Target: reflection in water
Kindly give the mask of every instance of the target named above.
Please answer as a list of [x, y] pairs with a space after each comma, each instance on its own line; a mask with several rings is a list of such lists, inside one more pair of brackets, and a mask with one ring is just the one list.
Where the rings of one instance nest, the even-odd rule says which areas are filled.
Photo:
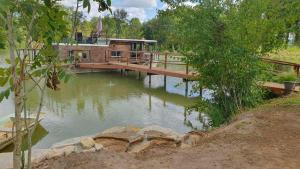
[[[41, 123], [50, 133], [36, 144], [34, 148], [46, 148], [56, 143], [69, 138], [89, 135], [100, 132], [110, 127], [132, 125], [142, 127], [149, 125], [158, 125], [169, 128], [181, 133], [189, 131], [192, 129], [207, 129], [208, 120], [205, 115], [197, 112], [185, 113], [186, 107], [194, 103], [196, 93], [185, 98], [185, 83], [182, 83], [182, 79], [166, 77], [166, 84], [164, 84], [164, 76], [151, 76], [151, 85], [149, 88], [149, 76], [146, 76], [142, 82], [136, 78], [137, 74], [131, 72], [126, 77], [117, 72], [106, 72], [104, 73], [96, 73], [80, 74], [76, 76], [66, 84], [62, 84], [59, 91], [47, 91], [46, 93], [44, 106], [42, 111], [47, 115]], [[29, 105], [33, 110], [38, 105], [38, 92], [32, 94], [29, 101]], [[11, 112], [12, 108], [7, 108], [11, 102], [4, 104], [0, 103], [0, 112], [4, 106]], [[193, 84], [189, 83], [189, 94]], [[0, 113], [0, 116], [9, 112]]]
[[[33, 147], [35, 145], [43, 138], [48, 134], [48, 132], [44, 127], [39, 124], [38, 124], [32, 136], [32, 139], [31, 139]], [[28, 135], [24, 135], [23, 137], [22, 144], [22, 150], [27, 150], [28, 146], [27, 148], [28, 143], [27, 140]], [[5, 148], [6, 149], [1, 150], [1, 153], [6, 152], [12, 152], [13, 150], [13, 144], [10, 145]]]

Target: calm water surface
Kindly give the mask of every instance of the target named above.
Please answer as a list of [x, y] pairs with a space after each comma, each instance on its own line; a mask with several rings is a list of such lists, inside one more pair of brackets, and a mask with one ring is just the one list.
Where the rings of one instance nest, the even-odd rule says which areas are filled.
[[[164, 80], [163, 76], [152, 76], [151, 86], [148, 85], [149, 77], [145, 76], [139, 81], [136, 74], [132, 73], [127, 76], [121, 76], [119, 72], [103, 72], [101, 73], [91, 73], [75, 75], [67, 84], [60, 84], [60, 91], [53, 91], [47, 90], [43, 110], [45, 117], [42, 121], [36, 136], [37, 140], [34, 148], [47, 148], [56, 143], [70, 138], [94, 134], [115, 126], [129, 126], [127, 125], [142, 127], [150, 125], [158, 125], [172, 129], [180, 133], [187, 132], [194, 128], [200, 129], [204, 129], [208, 123], [208, 119], [203, 113], [193, 112], [185, 117], [185, 108], [189, 105], [193, 104], [196, 99], [197, 94], [191, 95], [192, 84], [189, 84], [189, 88], [188, 97], [185, 97], [185, 84], [182, 80], [177, 78], [167, 77], [167, 84], [164, 88]], [[13, 113], [13, 105], [10, 98], [0, 104], [0, 118]], [[30, 98], [29, 102], [29, 106], [33, 111], [37, 106], [39, 93], [34, 92]], [[204, 91], [204, 97], [209, 97], [208, 93]]]

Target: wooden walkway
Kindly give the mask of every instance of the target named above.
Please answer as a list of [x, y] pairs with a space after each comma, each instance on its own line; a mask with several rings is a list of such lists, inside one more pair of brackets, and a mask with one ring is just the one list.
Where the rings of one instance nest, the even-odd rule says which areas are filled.
[[120, 70], [128, 70], [150, 74], [157, 75], [164, 75], [168, 76], [181, 78], [186, 79], [192, 79], [197, 75], [194, 73], [190, 72], [188, 73], [184, 71], [179, 71], [169, 70], [164, 68], [156, 67], [150, 67], [147, 65], [130, 64], [119, 62], [110, 62], [108, 63], [79, 63], [79, 68], [86, 69], [110, 69], [115, 70], [113, 69]]
[[[78, 67], [82, 69], [98, 69], [119, 70], [128, 70], [150, 74], [157, 75], [163, 75], [180, 78], [187, 79], [193, 79], [196, 77], [196, 73], [192, 73], [190, 72], [188, 73], [184, 71], [175, 71], [157, 67], [151, 67], [151, 68], [147, 65], [130, 64], [119, 62], [109, 62], [107, 63], [80, 63], [79, 62]], [[267, 88], [271, 90], [276, 93], [283, 93], [285, 92], [285, 88], [283, 84], [276, 83], [272, 82], [266, 82], [262, 84], [262, 87]], [[298, 92], [300, 91], [300, 87], [299, 86], [295, 88], [294, 92]]]
[[[285, 89], [284, 84], [277, 83], [271, 82], [264, 82], [262, 86], [265, 88], [267, 88], [271, 90], [276, 93], [285, 92]], [[294, 92], [299, 92], [300, 90], [300, 86], [296, 86], [294, 90]]]

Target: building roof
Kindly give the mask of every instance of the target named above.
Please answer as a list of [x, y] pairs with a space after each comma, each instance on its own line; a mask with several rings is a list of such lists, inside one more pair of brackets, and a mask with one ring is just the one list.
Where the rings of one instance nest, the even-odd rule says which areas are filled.
[[138, 42], [153, 43], [157, 43], [157, 40], [152, 40], [138, 39], [124, 39], [112, 38], [107, 39], [111, 41], [127, 42]]

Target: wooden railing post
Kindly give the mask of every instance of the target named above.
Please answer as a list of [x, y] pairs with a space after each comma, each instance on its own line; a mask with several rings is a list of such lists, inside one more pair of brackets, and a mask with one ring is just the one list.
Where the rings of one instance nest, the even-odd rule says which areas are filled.
[[165, 53], [164, 66], [165, 69], [167, 69], [167, 57], [168, 53]]
[[129, 60], [130, 52], [129, 55], [126, 56], [127, 66], [129, 64]]
[[152, 63], [153, 57], [153, 53], [151, 51], [150, 58], [150, 69], [152, 69]]
[[107, 50], [105, 50], [105, 62], [107, 62]]
[[189, 66], [190, 65], [186, 64], [186, 72], [187, 76], [189, 72]]
[[295, 73], [296, 73], [299, 78], [300, 72], [300, 67], [298, 66], [294, 66]]

